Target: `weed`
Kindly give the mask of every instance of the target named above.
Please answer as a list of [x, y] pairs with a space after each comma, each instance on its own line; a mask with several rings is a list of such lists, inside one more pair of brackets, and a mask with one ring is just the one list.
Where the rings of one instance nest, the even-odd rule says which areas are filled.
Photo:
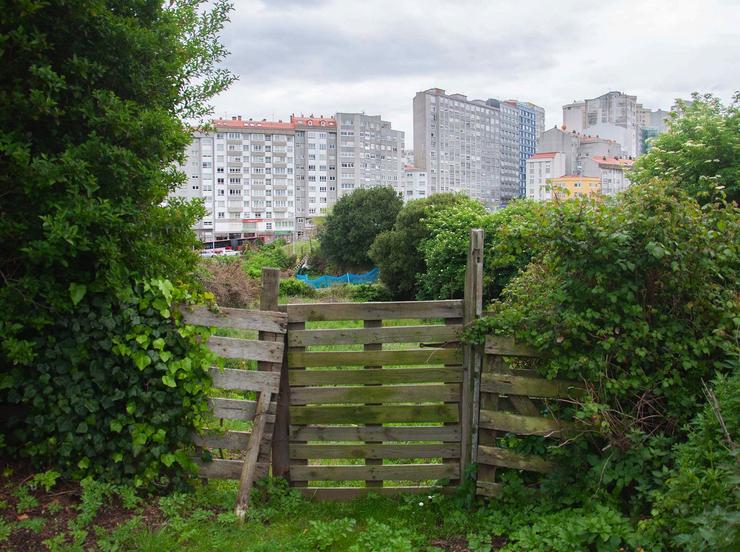
[[308, 536], [311, 543], [316, 550], [326, 550], [338, 542], [346, 539], [352, 532], [356, 525], [356, 520], [352, 518], [342, 518], [329, 521], [313, 521], [309, 522], [311, 528]]
[[6, 542], [10, 536], [12, 532], [12, 525], [4, 519], [0, 518], [0, 543]]
[[16, 511], [20, 513], [37, 507], [39, 503], [37, 498], [30, 493], [30, 488], [27, 484], [23, 484], [16, 489], [13, 494], [17, 498]]
[[53, 489], [57, 481], [61, 475], [60, 473], [52, 470], [49, 470], [44, 472], [34, 475], [29, 484], [29, 485], [32, 490], [36, 490], [41, 486], [48, 493]]
[[37, 534], [42, 531], [46, 524], [46, 519], [39, 517], [35, 518], [30, 518], [20, 521], [16, 524], [16, 528], [23, 529], [27, 529]]

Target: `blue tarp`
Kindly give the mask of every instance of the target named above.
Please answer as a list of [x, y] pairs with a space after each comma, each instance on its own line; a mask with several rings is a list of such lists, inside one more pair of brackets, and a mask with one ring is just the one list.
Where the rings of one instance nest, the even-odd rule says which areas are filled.
[[337, 284], [371, 284], [377, 281], [379, 274], [379, 269], [375, 268], [364, 274], [357, 274], [347, 273], [341, 276], [323, 276], [316, 278], [310, 278], [304, 274], [295, 274], [297, 279], [305, 282], [309, 285], [315, 288], [322, 288]]

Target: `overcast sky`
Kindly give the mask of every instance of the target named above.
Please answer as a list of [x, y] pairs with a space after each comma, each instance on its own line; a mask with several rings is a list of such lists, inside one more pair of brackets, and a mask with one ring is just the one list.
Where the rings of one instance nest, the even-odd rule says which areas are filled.
[[380, 115], [406, 134], [406, 147], [412, 147], [412, 99], [417, 91], [438, 87], [476, 99], [525, 99], [546, 108], [547, 127], [562, 123], [561, 105], [574, 100], [598, 96], [612, 89], [634, 94], [645, 107], [669, 109], [675, 97], [687, 97], [692, 91], [713, 92], [727, 101], [740, 86], [740, 0], [637, 0], [631, 1], [573, 0], [233, 0], [236, 6], [222, 38], [231, 52], [226, 64], [240, 77], [230, 90], [215, 98], [216, 115], [288, 120], [291, 113], [334, 114], [337, 110]]

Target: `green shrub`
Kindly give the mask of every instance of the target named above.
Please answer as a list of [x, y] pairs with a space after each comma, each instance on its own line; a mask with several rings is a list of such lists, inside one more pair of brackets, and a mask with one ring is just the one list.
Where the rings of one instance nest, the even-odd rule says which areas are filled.
[[295, 262], [295, 258], [287, 254], [284, 249], [284, 243], [277, 239], [274, 243], [259, 246], [255, 249], [245, 249], [243, 253], [244, 265], [244, 269], [248, 276], [252, 278], [260, 278], [262, 269], [264, 267], [278, 268], [282, 270], [287, 269], [293, 266]]
[[346, 286], [349, 288], [351, 299], [358, 302], [375, 302], [392, 301], [392, 296], [387, 287], [382, 284], [350, 284]]
[[279, 291], [280, 295], [291, 297], [301, 296], [304, 297], [316, 297], [316, 290], [311, 286], [305, 282], [294, 278], [280, 280], [280, 286]]
[[182, 325], [172, 303], [191, 300], [190, 294], [164, 280], [152, 280], [132, 288], [119, 290], [118, 294], [88, 293], [78, 304], [74, 312], [59, 316], [55, 324], [33, 340], [33, 361], [14, 368], [3, 376], [3, 400], [17, 408], [6, 424], [9, 450], [19, 456], [27, 458], [36, 466], [53, 465], [65, 474], [80, 478], [88, 475], [120, 481], [133, 479], [137, 485], [168, 482], [191, 465], [187, 453], [191, 433], [197, 426], [206, 408], [206, 392], [209, 386], [208, 368], [215, 358], [199, 340], [208, 335], [205, 329]]
[[719, 377], [714, 381], [713, 392], [704, 408], [689, 424], [687, 441], [676, 446], [676, 464], [667, 480], [665, 487], [655, 493], [655, 503], [652, 509], [653, 517], [641, 523], [644, 532], [663, 542], [667, 549], [730, 551], [740, 542], [740, 470], [738, 466], [737, 440], [740, 435], [740, 371], [736, 371], [730, 378]]

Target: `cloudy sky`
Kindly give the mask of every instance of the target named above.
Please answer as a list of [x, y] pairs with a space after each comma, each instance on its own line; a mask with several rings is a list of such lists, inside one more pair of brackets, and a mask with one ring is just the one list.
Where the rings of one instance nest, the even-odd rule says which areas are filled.
[[471, 99], [516, 98], [533, 102], [546, 108], [548, 127], [562, 122], [561, 106], [575, 99], [597, 96], [612, 89], [635, 94], [645, 107], [669, 109], [675, 97], [687, 97], [692, 91], [711, 92], [727, 100], [740, 85], [740, 0], [632, 0], [626, 1], [576, 0], [234, 0], [235, 9], [222, 37], [231, 52], [226, 64], [240, 77], [230, 90], [215, 99], [215, 115], [287, 120], [291, 113], [333, 114], [337, 111], [359, 111], [381, 115], [406, 134], [407, 148], [412, 144], [412, 99], [416, 92], [435, 86], [466, 95]]

